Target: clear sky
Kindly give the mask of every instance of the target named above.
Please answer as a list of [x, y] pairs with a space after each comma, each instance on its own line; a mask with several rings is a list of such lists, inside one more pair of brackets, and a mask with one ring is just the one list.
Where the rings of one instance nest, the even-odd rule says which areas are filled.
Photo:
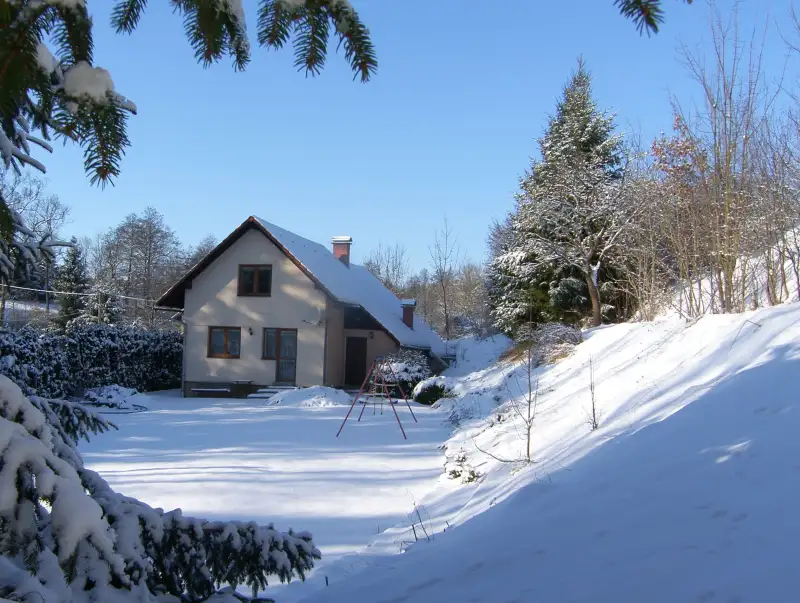
[[[150, 2], [139, 29], [131, 36], [115, 35], [107, 24], [111, 0], [92, 0], [88, 3], [95, 18], [95, 63], [110, 70], [118, 90], [138, 103], [139, 114], [130, 119], [130, 148], [115, 186], [102, 189], [88, 185], [79, 148], [58, 146], [47, 162], [51, 190], [73, 209], [66, 234], [93, 235], [152, 204], [186, 243], [193, 244], [210, 232], [221, 239], [252, 213], [327, 245], [332, 235], [352, 235], [356, 262], [380, 242], [405, 244], [416, 269], [429, 262], [428, 247], [446, 215], [464, 253], [476, 260], [484, 259], [487, 226], [511, 208], [519, 176], [524, 172], [563, 85], [582, 54], [592, 72], [598, 104], [617, 113], [620, 127], [637, 130], [647, 139], [671, 127], [670, 93], [686, 100], [696, 96], [696, 89], [677, 58], [680, 41], [697, 48], [708, 47], [707, 8], [702, 0], [688, 7], [677, 0], [665, 0], [667, 22], [657, 37], [640, 36], [632, 23], [620, 17], [611, 0], [351, 0], [372, 32], [379, 59], [379, 74], [368, 85], [353, 81], [343, 55], [331, 54], [322, 76], [307, 78], [293, 67], [292, 49], [268, 52], [255, 46], [249, 69], [236, 74], [227, 60], [206, 70], [196, 63], [179, 18], [163, 0]], [[746, 31], [766, 21], [790, 34], [789, 0], [742, 0], [739, 20]], [[778, 38], [768, 54], [771, 69], [779, 71], [785, 49]], [[245, 1], [253, 42], [256, 0]], [[718, 0], [725, 11], [733, 0]]]

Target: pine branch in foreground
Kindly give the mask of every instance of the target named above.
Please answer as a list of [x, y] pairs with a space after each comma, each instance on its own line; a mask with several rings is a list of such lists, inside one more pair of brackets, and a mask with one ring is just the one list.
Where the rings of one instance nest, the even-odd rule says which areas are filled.
[[140, 601], [167, 594], [183, 600], [203, 601], [223, 587], [250, 586], [254, 597], [267, 586], [269, 577], [276, 576], [282, 582], [304, 577], [321, 555], [308, 532], [278, 532], [274, 527], [241, 522], [213, 522], [183, 516], [180, 510], [165, 512], [114, 492], [98, 474], [84, 467], [76, 446], [77, 440], [114, 427], [81, 404], [27, 398], [7, 377], [0, 376], [0, 565], [0, 597], [24, 602], [34, 592], [43, 603], [60, 603], [67, 600]]

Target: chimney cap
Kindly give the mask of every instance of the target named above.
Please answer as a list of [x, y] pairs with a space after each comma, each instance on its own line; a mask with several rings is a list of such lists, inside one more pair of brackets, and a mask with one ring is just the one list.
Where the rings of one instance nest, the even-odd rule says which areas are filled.
[[402, 307], [415, 307], [417, 303], [415, 299], [402, 299], [401, 298], [400, 303]]
[[337, 244], [352, 244], [352, 237], [350, 236], [334, 236], [332, 239], [332, 243]]

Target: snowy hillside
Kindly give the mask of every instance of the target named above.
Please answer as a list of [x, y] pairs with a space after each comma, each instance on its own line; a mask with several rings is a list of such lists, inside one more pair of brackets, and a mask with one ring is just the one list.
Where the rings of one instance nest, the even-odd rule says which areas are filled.
[[[435, 489], [417, 502], [424, 511], [421, 523], [431, 535], [398, 554], [397, 537], [408, 530], [408, 524], [383, 533], [355, 560], [325, 568], [332, 584], [302, 600], [312, 603], [439, 603], [443, 601], [616, 603], [634, 601], [661, 603], [718, 601], [725, 603], [797, 601], [800, 582], [795, 566], [800, 554], [800, 522], [796, 510], [800, 486], [800, 305], [789, 304], [740, 315], [710, 315], [693, 324], [677, 320], [612, 326], [594, 330], [569, 358], [539, 371], [539, 396], [532, 438], [532, 467], [498, 461], [521, 458], [524, 433], [507, 400], [526, 391], [523, 372], [499, 365], [463, 377], [459, 399], [443, 403], [461, 423], [447, 444], [447, 456], [457, 457], [482, 476], [476, 485], [441, 477]], [[593, 361], [600, 428], [593, 432], [588, 424], [590, 357]]]

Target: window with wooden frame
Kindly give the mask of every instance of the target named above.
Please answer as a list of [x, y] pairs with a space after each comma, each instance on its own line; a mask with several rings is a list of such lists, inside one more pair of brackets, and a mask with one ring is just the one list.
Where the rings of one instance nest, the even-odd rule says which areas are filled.
[[297, 329], [264, 328], [262, 359], [267, 360], [276, 360], [276, 382], [291, 383], [295, 382], [297, 359]]
[[209, 327], [208, 340], [208, 357], [217, 358], [230, 358], [235, 359], [240, 357], [241, 335], [241, 328], [237, 327]]
[[271, 296], [272, 276], [272, 265], [239, 265], [238, 282], [238, 296]]

